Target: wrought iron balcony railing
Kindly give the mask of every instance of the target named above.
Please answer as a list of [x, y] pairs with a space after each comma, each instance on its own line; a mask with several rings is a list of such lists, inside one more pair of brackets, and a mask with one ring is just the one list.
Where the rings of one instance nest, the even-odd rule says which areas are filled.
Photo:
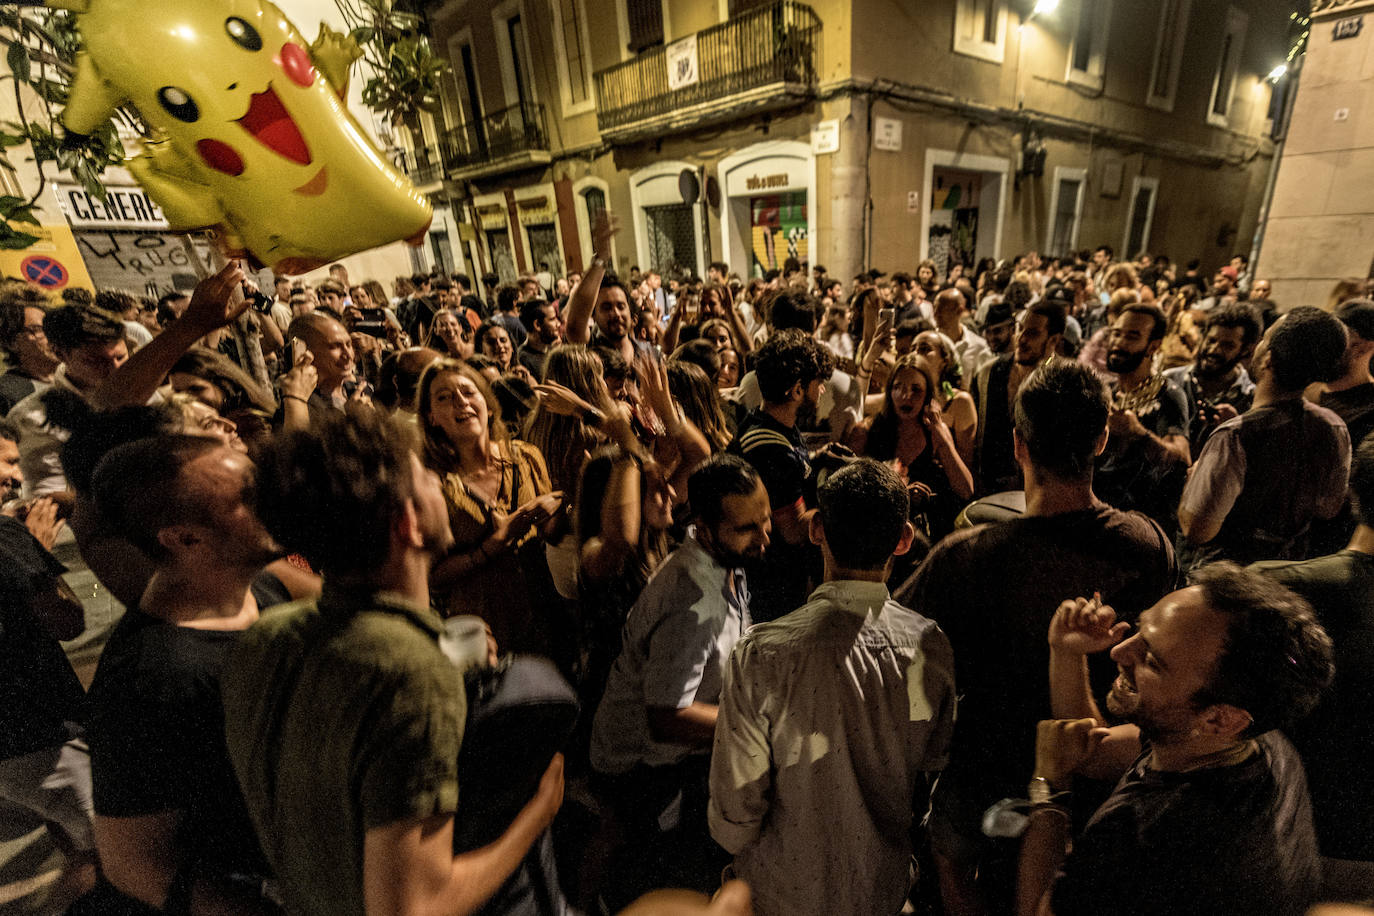
[[792, 0], [784, 0], [756, 8], [696, 34], [696, 83], [670, 90], [666, 47], [660, 46], [647, 50], [632, 59], [595, 73], [598, 97], [598, 127], [607, 134], [707, 103], [722, 101], [768, 86], [786, 84], [812, 91], [817, 81], [817, 49], [821, 28], [820, 20], [810, 7]]
[[424, 185], [442, 180], [444, 173], [444, 156], [441, 146], [429, 146], [411, 150], [399, 149], [392, 155], [393, 163], [417, 185]]
[[546, 153], [550, 150], [544, 105], [526, 102], [487, 114], [481, 118], [461, 125], [448, 132], [443, 139], [444, 159], [449, 171], [462, 171], [528, 153]]

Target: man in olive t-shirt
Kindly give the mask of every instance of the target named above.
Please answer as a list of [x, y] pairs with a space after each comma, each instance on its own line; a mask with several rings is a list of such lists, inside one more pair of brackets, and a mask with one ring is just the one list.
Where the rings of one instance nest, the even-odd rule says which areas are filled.
[[260, 463], [259, 487], [262, 520], [283, 546], [302, 553], [325, 577], [323, 597], [275, 609], [246, 632], [222, 680], [228, 747], [246, 802], [288, 911], [313, 916], [372, 916], [405, 912], [468, 913], [497, 893], [553, 819], [562, 798], [562, 759], [556, 756], [534, 797], [496, 841], [475, 851], [453, 855], [454, 814], [458, 809], [458, 756], [467, 711], [462, 675], [439, 648], [440, 618], [429, 608], [428, 575], [433, 556], [452, 543], [445, 503], [438, 482], [383, 417], [342, 415], [274, 442]]

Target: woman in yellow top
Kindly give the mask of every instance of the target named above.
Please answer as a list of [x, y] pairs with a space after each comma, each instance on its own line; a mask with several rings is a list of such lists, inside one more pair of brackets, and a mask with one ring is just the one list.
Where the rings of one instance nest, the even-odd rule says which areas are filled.
[[423, 432], [426, 464], [440, 476], [455, 541], [447, 556], [432, 569], [431, 584], [438, 604], [444, 615], [473, 614], [487, 620], [502, 651], [549, 654], [552, 622], [540, 612], [556, 606], [542, 541], [543, 530], [560, 508], [563, 493], [553, 490], [543, 455], [530, 443], [509, 439], [495, 398], [483, 376], [463, 363], [447, 359], [434, 362], [422, 376], [418, 387], [417, 410]]

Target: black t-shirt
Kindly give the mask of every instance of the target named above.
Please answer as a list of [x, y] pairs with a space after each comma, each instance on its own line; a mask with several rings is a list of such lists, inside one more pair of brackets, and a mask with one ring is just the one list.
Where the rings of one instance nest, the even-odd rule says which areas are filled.
[[1267, 561], [1252, 566], [1309, 600], [1334, 643], [1336, 677], [1316, 710], [1289, 732], [1305, 764], [1319, 841], [1323, 856], [1374, 862], [1374, 746], [1374, 622], [1374, 556], [1345, 549], [1337, 554], [1303, 562]]
[[1297, 915], [1303, 913], [1317, 890], [1320, 865], [1301, 763], [1295, 751], [1279, 733], [1271, 732], [1258, 739], [1259, 752], [1236, 765], [1180, 773], [1155, 771], [1146, 766], [1148, 748], [1089, 822], [1065, 861], [1052, 893], [1051, 910], [1058, 916], [1111, 913], [1117, 916], [1214, 916]]
[[[1061, 601], [1100, 593], [1122, 618], [1131, 621], [1175, 586], [1176, 570], [1171, 543], [1148, 517], [1103, 506], [1046, 517], [1029, 517], [957, 531], [937, 544], [915, 574], [893, 594], [897, 602], [935, 620], [951, 640], [956, 664], [956, 684], [961, 695], [950, 759], [936, 791], [953, 793], [940, 802], [964, 833], [978, 835], [982, 810], [1000, 799], [1024, 794], [1026, 767], [1034, 758], [1036, 723], [1051, 716], [1048, 675], [1048, 623]], [[1103, 655], [1091, 657], [1094, 685], [1104, 691], [1115, 674], [1115, 665]], [[945, 805], [957, 798], [967, 818], [961, 818]]]
[[192, 860], [224, 873], [264, 874], [268, 873], [227, 754], [219, 686], [220, 674], [243, 632], [206, 630], [174, 625], [131, 608], [118, 624], [102, 654], [90, 694], [89, 740], [96, 813], [104, 816], [129, 817], [172, 811], [183, 811], [179, 842], [191, 850]]
[[60, 644], [34, 615], [34, 600], [41, 594], [55, 590], [65, 568], [37, 541], [21, 521], [0, 515], [0, 761], [63, 743], [68, 738], [63, 722], [83, 719], [84, 692]]
[[[742, 422], [728, 451], [742, 457], [756, 469], [768, 493], [771, 511], [776, 512], [802, 502], [810, 469], [807, 451], [798, 428], [785, 426], [762, 410], [754, 410]], [[813, 562], [809, 544], [790, 545], [776, 531], [761, 561], [745, 567], [750, 593], [750, 614], [753, 622], [765, 622], [789, 613], [804, 603], [809, 594], [808, 571]]]

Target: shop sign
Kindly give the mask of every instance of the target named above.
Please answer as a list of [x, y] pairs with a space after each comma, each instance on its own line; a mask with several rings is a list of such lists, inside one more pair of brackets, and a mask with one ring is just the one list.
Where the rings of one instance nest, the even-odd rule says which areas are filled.
[[808, 187], [810, 179], [810, 162], [789, 158], [770, 158], [753, 162], [735, 169], [725, 177], [725, 194], [730, 197], [747, 197], [774, 194], [782, 191], [804, 189]]
[[163, 213], [142, 188], [134, 186], [118, 187], [106, 187], [106, 198], [104, 202], [89, 193], [80, 184], [58, 183], [54, 187], [58, 205], [74, 229], [168, 229], [169, 225]]

